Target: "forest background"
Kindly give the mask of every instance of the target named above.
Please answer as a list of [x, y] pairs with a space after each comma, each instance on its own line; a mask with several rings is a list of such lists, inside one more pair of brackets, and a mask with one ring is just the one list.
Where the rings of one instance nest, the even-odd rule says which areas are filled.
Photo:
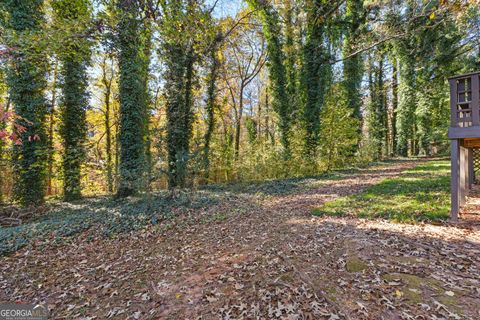
[[368, 0], [255, 0], [239, 1], [215, 0], [2, 0], [0, 7], [0, 201], [30, 205], [39, 204], [52, 197], [74, 200], [83, 196], [110, 194], [122, 197], [158, 189], [192, 187], [208, 184], [313, 175], [334, 169], [366, 164], [379, 159], [447, 154], [448, 150], [447, 130], [450, 116], [447, 78], [456, 74], [480, 70], [480, 4], [476, 1]]

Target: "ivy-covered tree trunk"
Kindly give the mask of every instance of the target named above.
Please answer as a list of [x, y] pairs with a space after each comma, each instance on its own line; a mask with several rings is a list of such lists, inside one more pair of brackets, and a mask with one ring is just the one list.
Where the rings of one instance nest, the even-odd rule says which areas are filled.
[[322, 107], [324, 103], [326, 91], [330, 82], [330, 65], [327, 64], [328, 53], [325, 47], [325, 26], [318, 18], [318, 13], [322, 8], [322, 0], [311, 0], [307, 2], [307, 19], [306, 42], [304, 48], [303, 74], [302, 85], [304, 89], [305, 100], [303, 114], [303, 118], [305, 129], [305, 153], [311, 160], [315, 157], [319, 140], [320, 126], [320, 116]]
[[143, 97], [142, 104], [144, 107], [144, 121], [143, 130], [145, 150], [145, 171], [146, 175], [143, 187], [146, 191], [150, 189], [150, 185], [153, 175], [153, 162], [151, 149], [150, 126], [151, 102], [151, 98], [149, 90], [149, 76], [152, 45], [152, 27], [150, 18], [144, 19], [143, 28], [141, 34], [142, 49], [141, 54], [143, 77], [142, 75], [144, 92]]
[[163, 37], [162, 56], [165, 61], [165, 91], [167, 114], [168, 183], [169, 188], [186, 187], [188, 168], [190, 154], [190, 142], [192, 131], [194, 99], [193, 90], [196, 82], [195, 65], [198, 55], [195, 36], [199, 36], [196, 27], [192, 22], [196, 20], [198, 15], [202, 15], [201, 8], [197, 1], [171, 0], [163, 8], [168, 16], [164, 21], [162, 28]]
[[[358, 38], [362, 31], [362, 27], [365, 19], [364, 6], [364, 0], [346, 0], [346, 19], [348, 26], [342, 52], [344, 58], [343, 67], [343, 84], [346, 94], [348, 107], [352, 110], [352, 114], [354, 118], [361, 120], [361, 111], [362, 99], [361, 88], [364, 71], [363, 60], [362, 54], [355, 54], [358, 44]], [[354, 153], [358, 150], [359, 142], [353, 146], [352, 152]], [[361, 121], [359, 121], [359, 126], [357, 129], [360, 138], [361, 128]]]
[[10, 97], [16, 113], [20, 118], [16, 122], [26, 128], [25, 132], [19, 133], [23, 144], [14, 146], [13, 151], [14, 168], [16, 176], [14, 190], [16, 199], [24, 205], [37, 205], [44, 202], [47, 143], [47, 138], [45, 124], [47, 109], [44, 93], [46, 86], [46, 58], [42, 50], [41, 44], [35, 40], [41, 38], [41, 30], [44, 22], [43, 9], [43, 0], [32, 0], [27, 2], [19, 0], [6, 0], [5, 7], [9, 13], [9, 26], [18, 40], [9, 45], [16, 47], [8, 74], [8, 82]]
[[179, 45], [172, 45], [166, 50], [167, 56], [166, 88], [167, 108], [167, 131], [169, 178], [169, 187], [172, 188], [185, 186], [186, 180], [186, 173], [189, 154], [189, 141], [191, 130], [191, 115], [188, 114], [187, 100], [191, 94], [186, 94], [187, 88], [187, 82], [185, 78], [187, 74], [187, 67], [190, 63], [186, 59], [183, 48]]
[[298, 66], [298, 51], [296, 46], [297, 36], [296, 30], [294, 25], [296, 10], [292, 6], [292, 0], [284, 0], [284, 17], [285, 31], [284, 29], [285, 37], [285, 44], [284, 48], [285, 52], [285, 66], [287, 78], [287, 93], [292, 111], [292, 121], [295, 121], [295, 106], [299, 105], [300, 101], [298, 93], [298, 77], [299, 73]]
[[186, 144], [183, 140], [187, 139], [189, 135], [189, 129], [184, 127], [188, 122], [189, 116], [185, 114], [186, 109], [185, 107], [186, 101], [184, 76], [186, 72], [184, 50], [181, 44], [173, 42], [166, 43], [163, 54], [166, 61], [166, 69], [165, 76], [166, 82], [165, 86], [167, 115], [167, 127], [168, 169], [169, 175], [168, 179], [170, 188], [174, 188], [185, 183], [184, 179], [187, 174], [183, 171], [187, 169], [182, 165], [187, 162], [188, 153], [188, 149], [185, 150], [183, 146]]
[[67, 202], [81, 198], [81, 167], [85, 160], [85, 144], [87, 127], [86, 120], [86, 112], [88, 105], [89, 95], [87, 91], [88, 85], [87, 67], [90, 59], [90, 48], [84, 34], [90, 18], [90, 8], [88, 0], [80, 0], [73, 2], [69, 0], [56, 0], [53, 4], [58, 23], [66, 29], [66, 41], [60, 46], [59, 55], [61, 62], [61, 81], [60, 86], [62, 93], [60, 106], [61, 116], [61, 127], [60, 132], [63, 142], [64, 149], [63, 158], [64, 197]]
[[61, 85], [63, 93], [62, 101], [60, 106], [62, 123], [60, 132], [64, 143], [63, 166], [64, 188], [64, 198], [68, 201], [79, 199], [81, 196], [81, 167], [85, 159], [86, 118], [86, 109], [88, 104], [87, 85], [87, 79], [85, 62], [64, 60], [62, 69], [63, 77], [63, 81]]
[[47, 177], [47, 195], [49, 196], [53, 195], [53, 181], [54, 171], [54, 136], [55, 114], [55, 110], [57, 103], [57, 92], [58, 70], [58, 60], [55, 61], [53, 68], [53, 81], [51, 91], [51, 98], [48, 113], [48, 151], [47, 162], [48, 166]]
[[116, 197], [125, 197], [136, 194], [140, 191], [144, 177], [145, 147], [144, 139], [145, 117], [145, 86], [142, 55], [141, 30], [142, 22], [139, 16], [139, 7], [138, 2], [129, 0], [119, 0], [117, 5], [119, 10], [118, 35], [119, 60], [120, 78], [119, 85], [120, 107], [120, 129], [119, 136], [120, 144], [119, 167], [119, 183]]
[[210, 170], [210, 148], [211, 142], [215, 127], [215, 112], [217, 92], [217, 85], [218, 71], [220, 63], [217, 51], [220, 39], [222, 39], [222, 35], [218, 35], [214, 41], [210, 54], [210, 61], [209, 72], [207, 80], [207, 93], [206, 104], [207, 126], [204, 138], [203, 162], [205, 174], [205, 178], [208, 179]]
[[393, 57], [392, 66], [392, 80], [391, 84], [392, 98], [391, 123], [391, 142], [392, 144], [391, 149], [390, 156], [394, 156], [397, 151], [397, 139], [396, 122], [398, 106], [398, 74], [397, 59]]
[[415, 14], [416, 4], [414, 0], [406, 0], [406, 10], [405, 15], [409, 20], [405, 22], [405, 31], [408, 37], [397, 42], [396, 47], [399, 64], [400, 83], [399, 86], [399, 102], [397, 114], [397, 153], [401, 156], [412, 156], [415, 152], [415, 129], [416, 123], [415, 114], [417, 102], [416, 99], [416, 51], [417, 47], [416, 38], [412, 35], [415, 29], [416, 20], [410, 18]]
[[435, 99], [433, 95], [434, 85], [434, 81], [431, 81], [428, 72], [417, 72], [416, 87], [418, 93], [416, 96], [417, 102], [415, 114], [416, 126], [416, 130], [417, 150], [419, 155], [430, 155], [430, 144], [432, 132], [431, 123], [433, 105], [435, 104]]
[[[368, 130], [371, 141], [375, 148], [375, 158], [379, 159], [386, 154], [388, 146], [388, 136], [387, 134], [388, 130], [386, 100], [386, 94], [384, 84], [384, 54], [379, 53], [370, 58], [369, 77], [370, 103], [368, 109]], [[378, 61], [376, 66], [373, 60], [375, 56], [378, 56]]]
[[407, 156], [413, 151], [414, 135], [416, 100], [415, 77], [415, 59], [412, 54], [404, 54], [400, 60], [400, 75], [399, 96], [400, 96], [396, 122], [397, 132], [397, 153], [402, 156]]
[[344, 66], [343, 70], [344, 74], [344, 85], [347, 95], [347, 101], [348, 105], [353, 111], [352, 113], [355, 118], [360, 119], [361, 117], [361, 111], [360, 111], [362, 102], [361, 89], [361, 84], [363, 76], [363, 60], [361, 54], [354, 54], [358, 43], [358, 37], [360, 33], [364, 18], [363, 0], [347, 0], [346, 5], [346, 19], [348, 23], [348, 27], [343, 48]]
[[285, 65], [285, 59], [282, 42], [280, 38], [281, 31], [278, 14], [266, 0], [246, 0], [253, 9], [257, 10], [262, 22], [264, 35], [267, 41], [267, 49], [269, 56], [269, 64], [268, 62], [271, 90], [271, 95], [273, 99], [271, 103], [272, 107], [279, 117], [279, 126], [281, 137], [280, 139], [283, 147], [283, 153], [285, 160], [291, 157], [290, 143], [290, 135], [292, 123], [292, 108], [287, 91], [287, 75]]

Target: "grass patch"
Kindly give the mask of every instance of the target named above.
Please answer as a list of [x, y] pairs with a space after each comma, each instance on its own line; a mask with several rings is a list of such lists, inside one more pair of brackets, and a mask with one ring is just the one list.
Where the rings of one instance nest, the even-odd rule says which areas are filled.
[[368, 188], [365, 192], [340, 198], [326, 204], [319, 208], [315, 208], [312, 213], [318, 216], [326, 215], [331, 216], [354, 216], [364, 218], [385, 218], [393, 221], [414, 223], [420, 221], [438, 221], [448, 218], [450, 206], [450, 164], [446, 161], [432, 161], [417, 166], [407, 171], [397, 178], [390, 178]]

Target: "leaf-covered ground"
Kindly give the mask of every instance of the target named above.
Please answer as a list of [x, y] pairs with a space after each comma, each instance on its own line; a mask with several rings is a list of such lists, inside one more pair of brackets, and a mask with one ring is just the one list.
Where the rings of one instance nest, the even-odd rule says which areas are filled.
[[[156, 204], [143, 210], [147, 217], [142, 224], [130, 214], [119, 215], [112, 209], [112, 216], [117, 215], [117, 224], [104, 222], [110, 210], [108, 206], [98, 205], [101, 221], [92, 221], [89, 227], [71, 234], [57, 235], [55, 226], [36, 234], [30, 226], [23, 248], [0, 258], [0, 303], [14, 301], [47, 303], [55, 319], [480, 319], [480, 225], [476, 219], [477, 205], [473, 200], [467, 210], [467, 219], [460, 224], [450, 225], [445, 222], [404, 224], [378, 219], [365, 220], [354, 217], [311, 216], [312, 210], [331, 200], [363, 192], [386, 179], [395, 179], [404, 174], [411, 176], [416, 171], [405, 171], [425, 162], [417, 161], [397, 161], [354, 172], [346, 172], [324, 177], [278, 181], [264, 184], [208, 188], [196, 195], [184, 205], [166, 206], [162, 209]], [[202, 205], [205, 194], [218, 200]], [[151, 203], [164, 202], [166, 198], [136, 201]], [[113, 229], [117, 225], [127, 225], [123, 233]], [[82, 213], [98, 218], [82, 207]], [[165, 209], [175, 218], [164, 217]], [[135, 222], [123, 224], [123, 218]], [[172, 197], [172, 201], [186, 195]]]

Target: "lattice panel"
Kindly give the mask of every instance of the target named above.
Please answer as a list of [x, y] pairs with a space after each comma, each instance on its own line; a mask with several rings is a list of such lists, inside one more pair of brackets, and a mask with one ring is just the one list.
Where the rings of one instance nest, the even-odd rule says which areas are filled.
[[476, 148], [473, 149], [473, 153], [474, 171], [474, 183], [476, 184], [480, 184], [480, 149]]

